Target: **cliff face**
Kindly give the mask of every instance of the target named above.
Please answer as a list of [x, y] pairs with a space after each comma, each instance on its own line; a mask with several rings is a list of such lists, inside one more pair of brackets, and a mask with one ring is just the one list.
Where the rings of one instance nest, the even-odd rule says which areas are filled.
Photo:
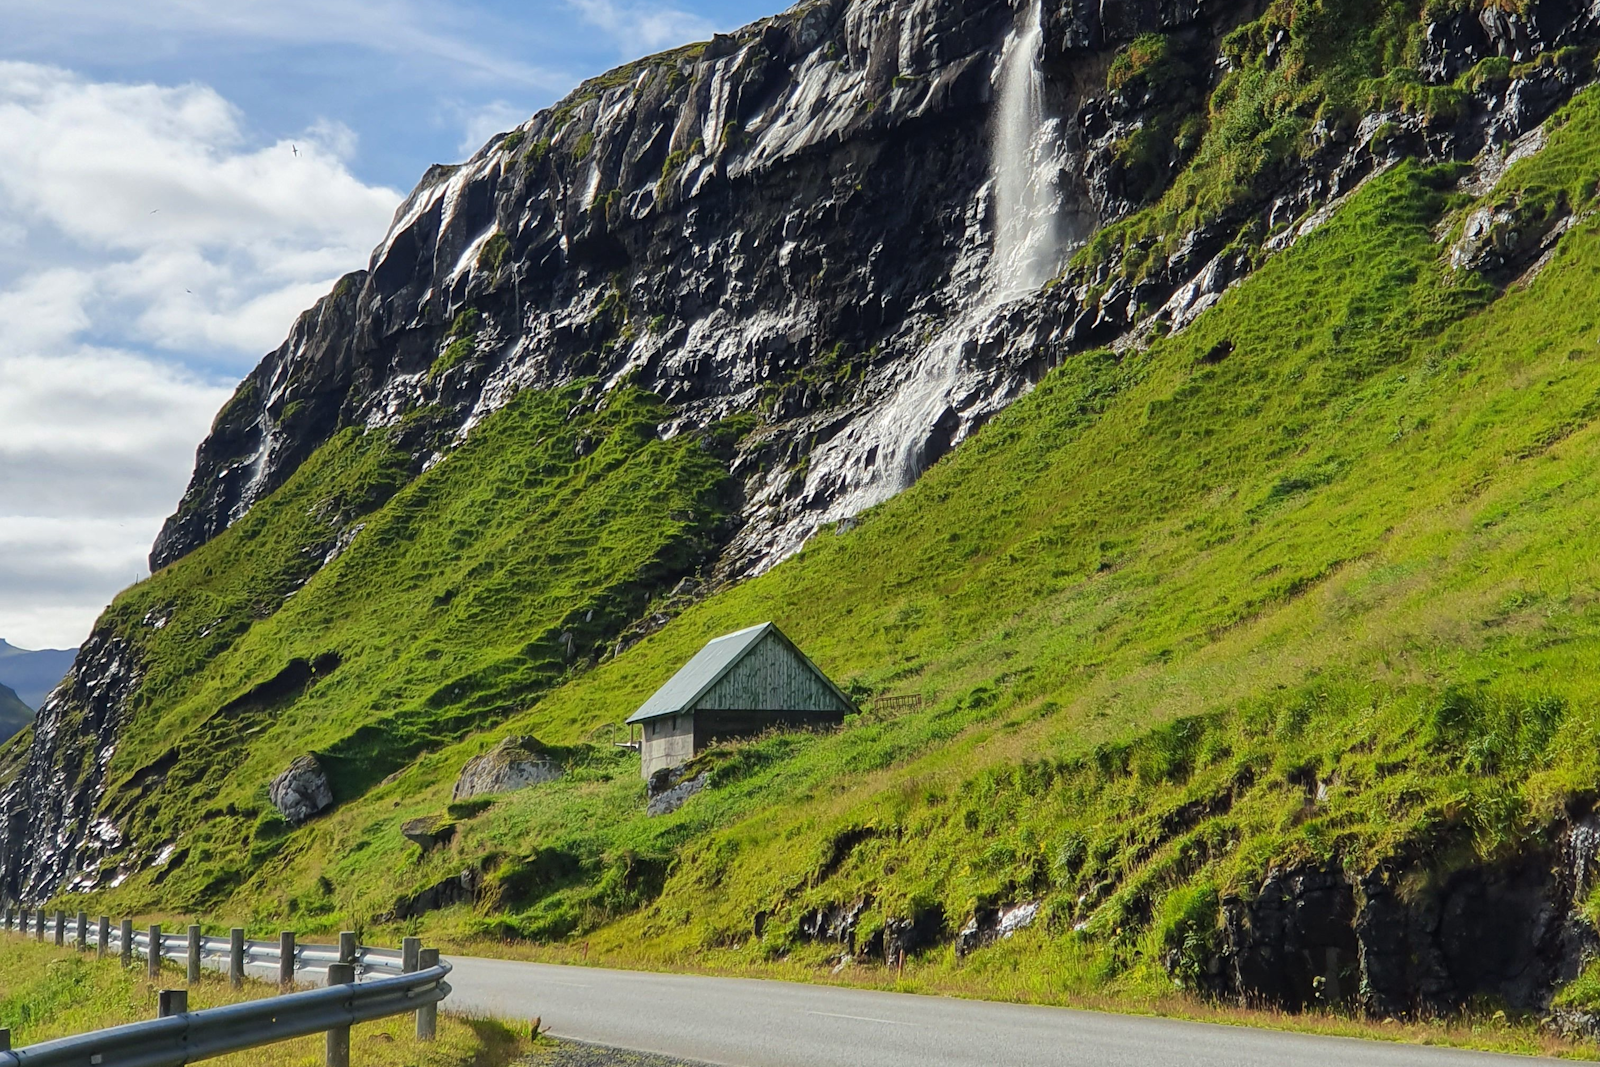
[[[990, 260], [997, 207], [990, 148], [1003, 42], [1027, 13], [993, 2], [876, 0], [806, 4], [729, 36], [641, 61], [596, 79], [457, 167], [434, 167], [403, 205], [367, 271], [347, 277], [248, 378], [201, 448], [193, 482], [150, 557], [157, 569], [204, 543], [279, 484], [339, 425], [393, 423], [409, 411], [434, 405], [459, 436], [521, 389], [592, 376], [610, 385], [630, 375], [677, 406], [668, 435], [739, 412], [762, 412], [769, 424], [747, 444], [735, 468], [746, 481], [745, 527], [723, 562], [727, 575], [750, 574], [794, 551], [815, 528], [889, 496], [1021, 390], [1064, 350], [1063, 312], [1022, 291], [1000, 301]], [[1044, 166], [1060, 231], [1045, 278], [1087, 234], [1131, 205], [1101, 189], [1110, 142], [1086, 148], [1075, 115], [1099, 112], [1108, 53], [1141, 32], [1179, 25], [1209, 48], [1230, 21], [1195, 7], [1052, 13], [1045, 20], [1049, 67], [1044, 104], [1059, 138]]]
[[[394, 428], [412, 443], [411, 472], [430, 467], [521, 392], [584, 380], [641, 385], [673, 405], [658, 433], [671, 439], [740, 415], [758, 417], [731, 462], [742, 491], [738, 523], [714, 564], [717, 579], [746, 578], [795, 552], [814, 531], [888, 498], [1072, 352], [1181, 330], [1229, 286], [1310, 231], [1367, 175], [1405, 157], [1481, 160], [1484, 175], [1591, 75], [1573, 46], [1595, 40], [1593, 13], [1544, 1], [1519, 12], [1464, 10], [1422, 27], [1420, 59], [1355, 106], [1317, 110], [1277, 142], [1266, 125], [1247, 134], [1267, 147], [1166, 215], [1136, 215], [1203, 162], [1213, 89], [1243, 63], [1270, 78], [1289, 44], [1288, 24], [1249, 2], [1181, 4], [1072, 0], [1019, 11], [997, 0], [822, 0], [702, 44], [642, 60], [595, 79], [456, 167], [434, 167], [404, 203], [366, 270], [348, 275], [246, 379], [200, 448], [192, 484], [152, 550], [153, 569], [178, 561], [236, 523], [344, 427]], [[34, 901], [95, 872], [123, 844], [119, 827], [97, 815], [106, 771], [143, 675], [137, 652], [103, 626], [23, 743], [9, 748], [0, 877], [7, 892]], [[1540, 254], [1559, 217], [1521, 225], [1511, 204], [1462, 247], [1463, 262], [1508, 276]], [[1492, 56], [1505, 62], [1460, 82]], [[349, 541], [336, 529], [325, 557]]]

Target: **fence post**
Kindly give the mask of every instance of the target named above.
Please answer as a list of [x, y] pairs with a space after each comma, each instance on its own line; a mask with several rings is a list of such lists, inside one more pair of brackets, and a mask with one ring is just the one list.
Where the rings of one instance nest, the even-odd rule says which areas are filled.
[[421, 940], [417, 937], [404, 937], [402, 944], [402, 972], [409, 973], [419, 970], [419, 962], [421, 946]]
[[64, 911], [58, 909], [55, 913], [54, 920], [54, 944], [59, 947], [65, 945], [66, 929], [66, 915]]
[[45, 935], [47, 918], [45, 910], [41, 908], [36, 910], [35, 923], [35, 935], [37, 940], [42, 941], [45, 939]]
[[[349, 1067], [350, 1061], [351, 1028], [348, 1024], [331, 1028], [326, 1032], [325, 1061], [326, 1067]], [[349, 963], [335, 963], [328, 966], [327, 973], [327, 982], [330, 987], [337, 985], [349, 985], [355, 981], [355, 967]], [[341, 936], [341, 948], [343, 940]]]
[[291, 931], [283, 931], [280, 935], [280, 952], [279, 983], [280, 987], [286, 989], [292, 986], [294, 981], [295, 959], [295, 934]]
[[202, 945], [202, 934], [201, 925], [191, 923], [188, 927], [187, 958], [187, 965], [186, 982], [192, 985], [200, 981]]
[[133, 924], [131, 919], [120, 920], [119, 931], [119, 953], [122, 966], [126, 968], [132, 966], [134, 942]]
[[181, 989], [166, 989], [158, 991], [158, 1018], [165, 1018], [187, 1012], [187, 990]]
[[[417, 1039], [424, 1041], [431, 1041], [435, 1038], [437, 1023], [437, 1002], [419, 1008], [416, 1015]], [[419, 954], [419, 969], [425, 969], [436, 966], [439, 962], [439, 950], [435, 948], [423, 948]]]
[[[421, 946], [421, 939], [417, 937], [405, 937], [402, 941], [402, 973], [412, 973], [419, 969]], [[420, 1010], [417, 1014], [417, 1025], [420, 1033], [421, 1019]]]
[[0, 1051], [11, 1051], [11, 1032], [9, 1028], [0, 1028]]
[[243, 928], [232, 928], [230, 932], [230, 948], [229, 975], [230, 985], [235, 988], [241, 987], [244, 975], [244, 954], [245, 932]]
[[344, 931], [339, 934], [339, 962], [355, 965], [357, 962], [359, 948], [356, 933], [349, 931]]
[[85, 952], [88, 948], [88, 914], [81, 910], [77, 914], [77, 924], [76, 937], [77, 947], [80, 952]]
[[147, 974], [152, 979], [159, 979], [163, 950], [161, 924], [152, 924], [149, 929], [149, 950], [147, 954]]
[[97, 956], [103, 958], [108, 954], [110, 937], [110, 921], [108, 916], [101, 915], [98, 920], [97, 929]]

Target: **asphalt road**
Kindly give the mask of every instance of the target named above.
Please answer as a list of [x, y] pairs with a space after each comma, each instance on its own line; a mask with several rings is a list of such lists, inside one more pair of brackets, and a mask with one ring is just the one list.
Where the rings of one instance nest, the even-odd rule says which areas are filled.
[[542, 1018], [544, 1029], [556, 1037], [737, 1067], [1456, 1067], [1551, 1062], [1395, 1044], [1071, 1010], [768, 981], [558, 966], [453, 956], [449, 1008], [515, 1019]]

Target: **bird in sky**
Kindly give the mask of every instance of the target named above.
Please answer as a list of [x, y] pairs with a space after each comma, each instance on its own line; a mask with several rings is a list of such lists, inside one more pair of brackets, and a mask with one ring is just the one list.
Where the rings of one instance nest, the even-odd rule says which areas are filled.
[[292, 152], [297, 158], [299, 154], [297, 145], [296, 145], [292, 143], [291, 146]]

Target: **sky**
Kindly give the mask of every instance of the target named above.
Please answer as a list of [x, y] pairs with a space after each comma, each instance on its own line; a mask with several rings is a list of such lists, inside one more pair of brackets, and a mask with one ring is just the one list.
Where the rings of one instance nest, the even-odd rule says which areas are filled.
[[26, 648], [75, 646], [117, 591], [145, 576], [149, 545], [186, 486], [196, 447], [238, 380], [285, 337], [295, 317], [349, 270], [364, 267], [403, 196], [431, 163], [463, 161], [492, 135], [511, 128], [588, 77], [633, 58], [733, 28], [785, 6], [778, 0], [152, 0], [0, 0], [0, 340], [0, 637]]

